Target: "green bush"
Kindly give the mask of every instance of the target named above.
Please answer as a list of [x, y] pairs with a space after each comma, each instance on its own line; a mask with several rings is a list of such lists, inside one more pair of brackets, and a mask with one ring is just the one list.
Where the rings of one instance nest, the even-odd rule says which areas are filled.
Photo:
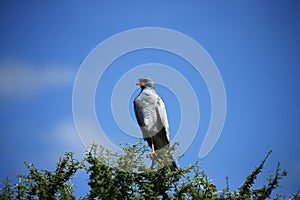
[[[28, 175], [18, 175], [19, 183], [12, 185], [7, 178], [2, 184], [0, 192], [0, 199], [65, 199], [63, 200], [75, 199], [73, 192], [74, 185], [69, 182], [78, 170], [84, 170], [89, 176], [87, 183], [90, 188], [87, 194], [79, 199], [185, 199], [214, 199], [218, 200], [229, 199], [265, 199], [269, 198], [272, 192], [279, 186], [279, 182], [283, 177], [287, 175], [286, 171], [280, 169], [280, 163], [276, 166], [275, 174], [270, 177], [265, 185], [257, 189], [252, 189], [257, 177], [262, 171], [264, 165], [271, 152], [271, 150], [262, 161], [259, 166], [255, 167], [251, 174], [247, 176], [244, 184], [235, 191], [231, 191], [226, 177], [227, 183], [227, 187], [219, 192], [206, 173], [202, 170], [199, 161], [185, 168], [178, 167], [176, 170], [172, 170], [167, 166], [159, 166], [159, 164], [152, 170], [147, 167], [143, 161], [148, 147], [140, 141], [133, 145], [121, 145], [123, 152], [113, 153], [103, 147], [93, 144], [87, 151], [86, 156], [81, 162], [75, 159], [73, 153], [66, 153], [64, 157], [59, 160], [54, 171], [39, 170], [32, 164], [25, 163], [28, 169]], [[299, 199], [299, 192], [290, 196], [291, 199]], [[275, 199], [285, 198], [277, 194]], [[176, 144], [169, 149], [174, 152]]]

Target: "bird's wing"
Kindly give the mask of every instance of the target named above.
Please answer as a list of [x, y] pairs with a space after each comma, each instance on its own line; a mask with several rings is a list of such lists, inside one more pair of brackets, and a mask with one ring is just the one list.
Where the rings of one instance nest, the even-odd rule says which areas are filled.
[[162, 129], [164, 129], [165, 136], [167, 140], [167, 143], [170, 143], [170, 138], [169, 125], [166, 110], [165, 105], [163, 101], [160, 97], [158, 97], [157, 102], [157, 107], [156, 107], [158, 119], [159, 127]]
[[137, 121], [139, 126], [142, 127], [144, 126], [144, 118], [142, 110], [141, 111], [137, 105], [136, 99], [134, 102], [134, 110]]

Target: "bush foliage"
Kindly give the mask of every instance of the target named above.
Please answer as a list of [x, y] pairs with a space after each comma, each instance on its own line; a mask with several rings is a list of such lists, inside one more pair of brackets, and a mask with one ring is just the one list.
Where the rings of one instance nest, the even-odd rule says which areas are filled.
[[[214, 199], [219, 200], [232, 199], [265, 199], [270, 198], [272, 192], [279, 186], [279, 182], [283, 177], [287, 175], [286, 171], [280, 169], [280, 163], [278, 163], [274, 174], [270, 176], [265, 185], [258, 188], [253, 189], [256, 180], [261, 172], [266, 161], [271, 152], [271, 150], [256, 168], [247, 176], [245, 181], [242, 186], [235, 191], [231, 191], [227, 181], [227, 187], [222, 190], [217, 191], [216, 187], [205, 172], [201, 168], [201, 164], [197, 162], [184, 168], [180, 167], [173, 171], [169, 167], [156, 165], [154, 170], [149, 169], [144, 162], [144, 157], [147, 152], [147, 146], [138, 141], [135, 145], [121, 145], [123, 152], [113, 153], [101, 146], [93, 145], [87, 151], [85, 158], [80, 161], [74, 158], [73, 153], [66, 153], [64, 157], [59, 160], [54, 171], [42, 170], [37, 169], [33, 164], [25, 163], [28, 169], [28, 175], [18, 175], [19, 182], [15, 184], [11, 184], [8, 179], [4, 180], [0, 189], [0, 199], [60, 199], [67, 200], [76, 198], [73, 193], [74, 186], [71, 181], [75, 174], [80, 170], [85, 171], [89, 176], [87, 183], [90, 188], [87, 194], [79, 199], [186, 199]], [[289, 199], [299, 199], [299, 193], [290, 196]], [[277, 194], [275, 199], [283, 199], [284, 197]], [[176, 146], [176, 144], [171, 149], [173, 153]]]

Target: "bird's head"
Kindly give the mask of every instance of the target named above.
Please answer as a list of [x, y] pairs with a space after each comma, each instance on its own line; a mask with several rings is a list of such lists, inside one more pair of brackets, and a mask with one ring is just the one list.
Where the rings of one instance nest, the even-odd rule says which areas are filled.
[[139, 80], [138, 78], [136, 85], [139, 85], [142, 89], [146, 87], [154, 88], [154, 83], [152, 79], [150, 78], [140, 78]]

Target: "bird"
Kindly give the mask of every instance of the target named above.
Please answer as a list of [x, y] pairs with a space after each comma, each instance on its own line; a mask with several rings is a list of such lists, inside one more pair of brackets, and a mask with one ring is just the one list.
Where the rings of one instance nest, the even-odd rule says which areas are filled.
[[[157, 157], [158, 152], [166, 150], [170, 147], [170, 136], [169, 125], [168, 121], [167, 114], [164, 102], [161, 97], [157, 94], [153, 80], [150, 78], [141, 78], [137, 80], [136, 85], [140, 86], [141, 90], [137, 97], [134, 100], [134, 110], [137, 121], [142, 133], [144, 139], [152, 149], [150, 156], [152, 159], [152, 164], [151, 169], [154, 165], [154, 162]], [[171, 154], [167, 151], [167, 159], [164, 158], [164, 163], [170, 166], [171, 170], [176, 170], [177, 166]]]

